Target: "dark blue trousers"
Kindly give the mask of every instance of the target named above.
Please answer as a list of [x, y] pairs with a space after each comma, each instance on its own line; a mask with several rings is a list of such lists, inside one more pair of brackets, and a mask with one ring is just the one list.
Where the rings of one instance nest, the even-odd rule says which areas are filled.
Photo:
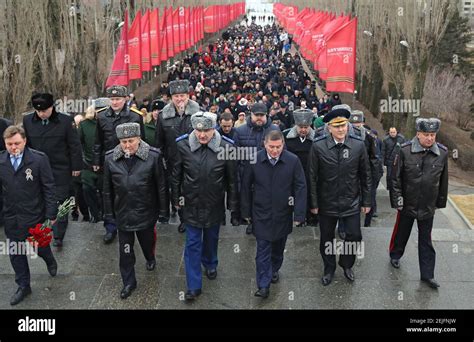
[[[10, 254], [9, 256], [13, 268], [15, 272], [15, 281], [19, 287], [25, 288], [30, 286], [30, 272], [28, 262], [28, 256], [24, 254]], [[50, 246], [42, 248], [38, 248], [38, 254], [48, 265], [54, 258]], [[17, 243], [20, 241], [14, 241]]]
[[256, 279], [258, 288], [269, 288], [271, 282], [272, 274], [278, 272], [283, 262], [285, 245], [286, 245], [287, 235], [279, 240], [273, 241], [262, 240], [257, 238], [256, 270]]
[[197, 290], [202, 288], [202, 276], [201, 263], [205, 269], [216, 269], [218, 264], [218, 259], [217, 255], [218, 249], [218, 244], [220, 225], [216, 225], [209, 228], [200, 228], [185, 224], [186, 232], [186, 242], [184, 256], [186, 274], [187, 288], [189, 290]]
[[119, 262], [120, 270], [124, 287], [125, 285], [136, 285], [135, 267], [134, 269], [136, 259], [134, 251], [135, 235], [136, 235], [144, 256], [147, 261], [155, 260], [156, 232], [155, 226], [139, 231], [118, 231], [119, 243], [119, 251], [120, 255]]
[[[432, 242], [431, 235], [433, 224], [434, 216], [423, 220], [417, 220], [418, 230], [418, 254], [421, 279], [433, 279], [435, 266], [436, 254]], [[393, 259], [399, 259], [403, 256], [407, 242], [410, 236], [415, 218], [404, 215], [398, 210], [397, 218], [392, 235], [390, 245], [390, 257]]]

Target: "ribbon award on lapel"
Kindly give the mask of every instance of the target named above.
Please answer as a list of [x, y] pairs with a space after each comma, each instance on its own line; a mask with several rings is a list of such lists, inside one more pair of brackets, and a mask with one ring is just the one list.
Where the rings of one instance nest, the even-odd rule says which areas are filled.
[[29, 167], [28, 170], [27, 168], [25, 172], [26, 174], [26, 178], [27, 182], [29, 180], [33, 181], [33, 178], [32, 171]]

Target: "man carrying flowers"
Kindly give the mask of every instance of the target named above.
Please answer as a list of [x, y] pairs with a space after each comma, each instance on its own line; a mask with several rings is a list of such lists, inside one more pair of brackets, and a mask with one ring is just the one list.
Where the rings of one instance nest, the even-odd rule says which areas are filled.
[[[46, 263], [49, 274], [54, 277], [57, 272], [57, 264], [49, 245], [50, 238], [46, 232], [39, 234], [40, 225], [47, 220], [55, 222], [57, 214], [57, 206], [54, 194], [54, 180], [49, 161], [45, 153], [26, 147], [26, 138], [24, 129], [19, 126], [10, 126], [5, 131], [3, 136], [7, 150], [0, 152], [0, 181], [3, 192], [3, 208], [5, 220], [5, 233], [9, 243], [9, 254], [11, 263], [15, 273], [15, 280], [19, 287], [10, 300], [10, 305], [15, 305], [21, 302], [25, 297], [31, 293], [30, 280], [30, 274], [27, 257], [28, 248], [21, 248], [20, 245], [29, 246], [27, 239], [32, 243], [37, 253]], [[29, 236], [33, 231], [38, 235], [36, 241]]]

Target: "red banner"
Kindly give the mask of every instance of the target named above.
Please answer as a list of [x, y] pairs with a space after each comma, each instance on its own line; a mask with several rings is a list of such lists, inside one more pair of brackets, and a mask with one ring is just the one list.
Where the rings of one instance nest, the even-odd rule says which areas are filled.
[[189, 31], [190, 47], [194, 46], [196, 43], [197, 42], [196, 37], [196, 9], [194, 8], [190, 8], [189, 13], [189, 19], [190, 23], [189, 27]]
[[178, 8], [173, 11], [172, 12], [172, 25], [173, 31], [172, 29], [173, 39], [173, 45], [174, 55], [176, 55], [181, 51], [180, 48], [180, 37], [179, 8]]
[[333, 91], [354, 93], [356, 58], [357, 17], [355, 18], [348, 23], [347, 23], [334, 33], [327, 41], [327, 68], [328, 66], [326, 85], [326, 91]]
[[124, 24], [122, 28], [120, 40], [117, 47], [113, 63], [112, 62], [111, 70], [107, 79], [106, 83], [106, 87], [109, 87], [113, 85], [119, 85], [128, 86], [129, 81], [128, 64], [128, 38], [127, 40], [128, 32], [128, 11], [125, 11], [124, 16]]
[[159, 9], [154, 9], [150, 14], [149, 18], [150, 20], [150, 41], [151, 63], [152, 66], [156, 66], [160, 64], [160, 43], [161, 39], [160, 34], [159, 13]]
[[213, 33], [217, 31], [216, 27], [217, 25], [216, 26], [215, 14], [214, 16], [216, 6], [209, 6], [211, 7], [206, 7], [204, 10], [204, 32], [207, 33]]
[[173, 11], [172, 7], [169, 7], [167, 11], [165, 8], [166, 26], [167, 46], [167, 53], [168, 59], [174, 56], [175, 55], [174, 48], [174, 44], [173, 23]]
[[185, 7], [181, 6], [182, 7], [178, 7], [177, 11], [178, 11], [179, 34], [179, 50], [180, 52], [185, 50], [186, 49], [185, 28]]
[[205, 30], [204, 27], [205, 26], [204, 19], [204, 7], [202, 6], [200, 6], [198, 15], [199, 29], [199, 40], [203, 39], [204, 37]]
[[163, 14], [160, 21], [160, 28], [159, 32], [160, 38], [160, 46], [161, 50], [160, 57], [160, 61], [166, 61], [168, 58], [168, 52], [167, 35], [167, 31], [166, 12], [167, 10], [165, 6]]
[[142, 12], [138, 11], [128, 33], [128, 50], [130, 58], [129, 61], [129, 80], [142, 79], [141, 56], [141, 13]]
[[191, 46], [191, 24], [190, 12], [190, 8], [185, 8], [185, 17], [184, 15], [185, 21], [185, 50], [189, 49]]
[[141, 53], [142, 67], [142, 71], [151, 71], [151, 63], [150, 65], [151, 57], [151, 46], [149, 37], [150, 31], [149, 14], [149, 10], [147, 10], [141, 19]]
[[324, 27], [322, 32], [323, 36], [316, 48], [316, 53], [318, 56], [318, 64], [317, 64], [319, 72], [319, 77], [325, 81], [327, 77], [327, 66], [326, 53], [327, 45], [326, 47], [328, 37], [332, 36], [333, 33], [338, 30], [341, 26], [347, 22], [348, 18], [346, 17], [339, 17], [332, 20], [327, 23]]

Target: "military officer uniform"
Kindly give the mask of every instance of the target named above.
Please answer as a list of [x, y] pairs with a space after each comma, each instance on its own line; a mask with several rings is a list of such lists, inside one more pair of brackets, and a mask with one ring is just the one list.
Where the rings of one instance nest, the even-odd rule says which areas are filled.
[[[396, 221], [390, 243], [390, 252], [391, 264], [396, 268], [400, 268], [400, 260], [403, 255], [415, 218], [418, 225], [418, 251], [421, 280], [427, 283], [431, 288], [438, 288], [439, 284], [434, 279], [435, 260], [436, 254], [432, 242], [431, 235], [435, 210], [446, 207], [448, 187], [448, 149], [440, 143], [435, 142], [429, 147], [421, 145], [419, 138], [415, 136], [412, 140], [402, 144], [399, 152], [395, 157], [392, 170], [393, 174], [390, 196], [392, 207], [398, 209]], [[428, 119], [419, 117], [416, 121], [416, 132], [431, 133], [438, 133], [441, 121], [435, 118]]]
[[[103, 166], [104, 158], [106, 152], [115, 148], [119, 143], [116, 133], [116, 127], [121, 124], [130, 122], [134, 122], [140, 125], [141, 138], [144, 139], [144, 126], [142, 114], [140, 111], [134, 108], [130, 108], [124, 105], [120, 111], [116, 112], [109, 106], [98, 110], [96, 116], [96, 130], [95, 141], [93, 151], [93, 166]], [[112, 218], [104, 219], [104, 225], [106, 232], [103, 238], [105, 244], [109, 244], [115, 239], [117, 232], [117, 228], [115, 223]], [[128, 94], [126, 87], [114, 85], [106, 89], [106, 94], [108, 98], [119, 97], [125, 98]]]
[[[55, 182], [55, 194], [57, 203], [60, 204], [69, 198], [73, 171], [79, 172], [83, 169], [81, 145], [75, 125], [72, 117], [66, 114], [55, 111], [53, 96], [47, 93], [42, 93], [33, 95], [31, 100], [33, 107], [38, 110], [23, 117], [23, 126], [25, 130], [28, 146], [34, 149], [44, 152], [48, 157], [52, 170]], [[66, 215], [53, 225], [54, 235], [54, 239], [53, 245], [58, 247], [62, 246], [68, 223], [68, 216]], [[48, 119], [43, 119], [38, 115], [37, 111], [45, 111], [52, 107], [52, 112]]]
[[[295, 122], [295, 126], [284, 131], [286, 149], [298, 156], [304, 170], [306, 180], [306, 184], [309, 184], [309, 176], [308, 161], [309, 155], [313, 142], [315, 139], [315, 131], [310, 126], [313, 120], [314, 114], [311, 110], [305, 109], [298, 109], [293, 112], [293, 117]], [[306, 224], [317, 225], [317, 215], [313, 215], [310, 211], [310, 209], [308, 205], [306, 216]], [[298, 126], [308, 126], [308, 131], [307, 135], [303, 137], [298, 134]], [[307, 195], [307, 204], [310, 200], [310, 194], [308, 190]]]

